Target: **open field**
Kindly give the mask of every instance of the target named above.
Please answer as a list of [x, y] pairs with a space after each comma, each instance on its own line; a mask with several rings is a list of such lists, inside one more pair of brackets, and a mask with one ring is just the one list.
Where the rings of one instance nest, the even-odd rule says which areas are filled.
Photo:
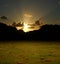
[[31, 42], [3, 42], [5, 43], [0, 42], [0, 64], [60, 64], [60, 44], [56, 42], [55, 43], [51, 42], [33, 42], [35, 43]]

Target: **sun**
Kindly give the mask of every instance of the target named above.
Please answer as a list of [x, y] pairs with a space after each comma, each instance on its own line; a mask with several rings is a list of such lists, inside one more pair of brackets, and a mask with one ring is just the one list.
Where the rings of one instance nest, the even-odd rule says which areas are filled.
[[28, 24], [24, 22], [23, 29], [24, 32], [29, 32], [29, 25]]

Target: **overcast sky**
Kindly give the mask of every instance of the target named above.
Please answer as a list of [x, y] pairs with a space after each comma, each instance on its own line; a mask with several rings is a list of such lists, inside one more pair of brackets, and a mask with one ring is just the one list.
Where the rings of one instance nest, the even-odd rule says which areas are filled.
[[[24, 14], [27, 14], [33, 16], [31, 17], [31, 21], [34, 22], [36, 20], [40, 18], [41, 18], [41, 21], [45, 22], [45, 23], [49, 23], [49, 24], [60, 24], [60, 0], [0, 0], [0, 16], [3, 16], [4, 15], [4, 16], [7, 16], [9, 20], [10, 19], [10, 21], [8, 21], [9, 24], [10, 22], [16, 21], [17, 23], [18, 21], [22, 21], [24, 17]], [[4, 23], [5, 21], [3, 21]], [[12, 21], [11, 21], [12, 20]]]

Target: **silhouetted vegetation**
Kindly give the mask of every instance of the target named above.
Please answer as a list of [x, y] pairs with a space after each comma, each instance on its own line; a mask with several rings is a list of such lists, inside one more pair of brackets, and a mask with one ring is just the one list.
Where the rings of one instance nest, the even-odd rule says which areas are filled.
[[18, 31], [15, 27], [9, 26], [5, 25], [7, 24], [0, 23], [0, 41], [4, 41], [7, 40], [5, 41], [16, 40], [37, 40], [42, 41], [40, 40], [45, 41], [60, 41], [60, 25], [47, 25], [47, 24], [43, 26], [38, 30], [28, 32], [26, 33], [22, 31], [24, 30], [20, 30]]
[[20, 40], [24, 39], [24, 32], [22, 30], [18, 31], [15, 27], [9, 26], [5, 25], [7, 24], [0, 23], [0, 40], [4, 40], [2, 41], [7, 40]]
[[28, 37], [26, 37], [32, 40], [36, 40], [49, 41], [60, 41], [60, 25], [45, 25], [43, 26], [39, 29], [39, 30], [31, 32], [28, 33]]

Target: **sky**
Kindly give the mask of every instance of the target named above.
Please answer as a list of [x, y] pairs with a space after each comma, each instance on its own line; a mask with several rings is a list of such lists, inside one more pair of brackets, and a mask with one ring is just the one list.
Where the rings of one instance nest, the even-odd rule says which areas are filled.
[[60, 24], [60, 0], [0, 0], [0, 16], [4, 16], [8, 17], [9, 20], [7, 21], [1, 21], [0, 19], [1, 22], [8, 23], [8, 24], [14, 22], [15, 20], [16, 23], [22, 21], [22, 22], [33, 23], [40, 18], [42, 19], [39, 21], [49, 24]]

